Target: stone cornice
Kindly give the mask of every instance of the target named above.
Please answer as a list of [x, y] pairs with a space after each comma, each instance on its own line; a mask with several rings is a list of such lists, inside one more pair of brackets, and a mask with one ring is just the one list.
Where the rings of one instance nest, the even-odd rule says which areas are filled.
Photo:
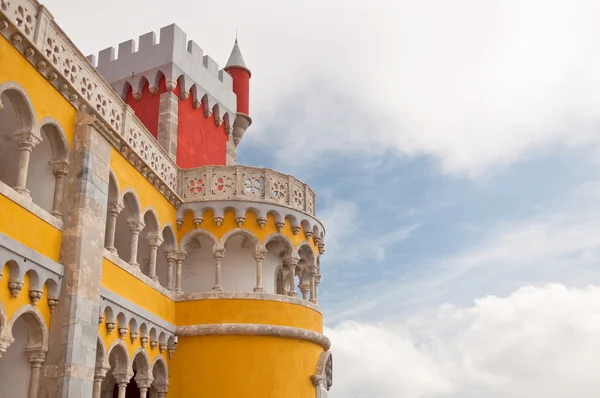
[[127, 106], [112, 88], [81, 53], [55, 22], [51, 14], [35, 0], [12, 0], [0, 6], [0, 32], [75, 108], [93, 115], [98, 120], [93, 122], [108, 140], [176, 207], [180, 204], [181, 200], [177, 194], [178, 174], [178, 167], [142, 124], [128, 105]]
[[331, 342], [325, 335], [312, 331], [304, 329], [286, 326], [281, 326], [261, 324], [206, 324], [202, 325], [177, 326], [177, 336], [199, 336], [222, 335], [238, 335], [265, 336], [287, 338], [307, 341], [319, 345], [326, 351], [331, 347]]
[[207, 293], [182, 293], [178, 294], [175, 300], [178, 302], [185, 301], [208, 300], [224, 300], [228, 299], [251, 300], [258, 300], [279, 302], [297, 305], [310, 309], [322, 314], [321, 308], [317, 305], [305, 300], [299, 299], [301, 298], [266, 293], [244, 292], [211, 292]]

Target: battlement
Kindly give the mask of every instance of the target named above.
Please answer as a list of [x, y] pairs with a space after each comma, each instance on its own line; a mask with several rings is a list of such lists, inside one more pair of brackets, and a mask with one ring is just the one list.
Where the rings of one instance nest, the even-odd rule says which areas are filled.
[[134, 94], [141, 93], [143, 86], [148, 83], [151, 91], [157, 89], [160, 79], [164, 75], [169, 90], [173, 90], [178, 83], [181, 91], [179, 95], [184, 99], [192, 92], [194, 103], [206, 102], [205, 106], [212, 112], [215, 105], [219, 104], [220, 117], [228, 113], [233, 117], [236, 113], [236, 96], [233, 90], [233, 81], [230, 75], [218, 66], [216, 61], [204, 53], [201, 47], [191, 40], [187, 41], [187, 36], [177, 25], [173, 24], [160, 29], [160, 41], [154, 31], [139, 36], [139, 45], [137, 49], [135, 40], [129, 40], [119, 44], [118, 51], [112, 46], [99, 52], [98, 59], [93, 55], [87, 56], [88, 59], [123, 98], [130, 84]]

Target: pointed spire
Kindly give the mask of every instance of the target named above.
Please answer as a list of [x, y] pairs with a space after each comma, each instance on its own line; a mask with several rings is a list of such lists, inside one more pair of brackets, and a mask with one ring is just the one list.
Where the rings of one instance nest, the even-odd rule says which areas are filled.
[[233, 68], [240, 68], [245, 70], [250, 73], [250, 71], [246, 65], [241, 52], [238, 42], [237, 35], [237, 30], [236, 33], [236, 37], [234, 45], [229, 58], [226, 65], [224, 69], [227, 70]]

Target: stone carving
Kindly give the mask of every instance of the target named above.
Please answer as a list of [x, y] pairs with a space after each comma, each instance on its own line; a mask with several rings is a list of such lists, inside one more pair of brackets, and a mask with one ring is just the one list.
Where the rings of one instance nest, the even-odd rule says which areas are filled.
[[[307, 184], [305, 184], [293, 177], [267, 169], [256, 168], [247, 166], [207, 166], [183, 171], [183, 184], [181, 196], [190, 201], [204, 201], [216, 199], [235, 199], [278, 204], [315, 216], [315, 195]], [[207, 189], [210, 185], [211, 189]]]

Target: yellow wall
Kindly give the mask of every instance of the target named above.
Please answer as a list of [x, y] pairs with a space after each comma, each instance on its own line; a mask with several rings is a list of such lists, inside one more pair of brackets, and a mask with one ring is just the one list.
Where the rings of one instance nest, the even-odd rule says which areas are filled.
[[119, 185], [121, 198], [126, 189], [132, 189], [140, 202], [141, 210], [145, 211], [148, 207], [152, 207], [158, 216], [161, 228], [168, 222], [175, 230], [176, 209], [137, 169], [114, 148], [112, 148], [111, 159], [110, 163], [112, 172], [114, 173]]
[[127, 272], [104, 257], [103, 261], [102, 284], [103, 287], [140, 306], [153, 313], [159, 317], [173, 324], [175, 323], [175, 303], [169, 298]]
[[314, 374], [319, 356], [323, 351], [322, 347], [312, 343], [300, 340], [263, 336], [198, 336], [180, 338], [177, 350], [170, 363], [171, 385], [168, 394], [173, 397], [266, 398], [315, 398], [315, 389], [309, 377]]
[[243, 299], [212, 299], [208, 300], [176, 302], [176, 324], [179, 326], [201, 324], [228, 323], [248, 323], [267, 324], [296, 327], [322, 333], [322, 315], [314, 310], [300, 305], [274, 301]]
[[45, 256], [55, 261], [59, 261], [60, 247], [62, 239], [62, 232], [39, 218], [35, 215], [4, 196], [0, 194], [0, 231]]
[[[23, 287], [17, 298], [13, 298], [10, 291], [9, 286], [10, 273], [7, 266], [3, 265], [3, 275], [0, 281], [0, 302], [3, 305], [6, 312], [7, 321], [9, 321], [14, 313], [22, 306], [32, 304], [29, 294], [30, 284], [29, 274], [24, 276]], [[43, 297], [37, 302], [36, 306], [43, 316], [48, 327], [50, 326], [50, 309], [48, 303], [48, 295], [46, 285], [43, 288]]]
[[[238, 227], [235, 218], [235, 212], [232, 210], [227, 210], [224, 215], [224, 219], [219, 227], [214, 220], [214, 213], [209, 210], [204, 213], [201, 228], [208, 230], [212, 233], [219, 239], [227, 232]], [[267, 215], [267, 221], [263, 228], [260, 227], [253, 212], [247, 212], [245, 221], [242, 227], [254, 233], [261, 242], [270, 235], [278, 232], [275, 224], [275, 220], [272, 214]], [[304, 241], [309, 241], [315, 253], [318, 253], [318, 248], [315, 246], [313, 241], [307, 238], [302, 230], [296, 235], [294, 235], [289, 221], [286, 219], [281, 233], [286, 236], [295, 247]], [[184, 217], [184, 223], [177, 232], [178, 241], [189, 232], [196, 228], [193, 222], [194, 215], [190, 212], [187, 212]]]
[[70, 145], [73, 135], [75, 122], [76, 110], [31, 64], [2, 36], [0, 36], [0, 75], [0, 83], [11, 82], [16, 82], [25, 89], [33, 105], [36, 114], [37, 122], [47, 116], [54, 118], [60, 124]]

